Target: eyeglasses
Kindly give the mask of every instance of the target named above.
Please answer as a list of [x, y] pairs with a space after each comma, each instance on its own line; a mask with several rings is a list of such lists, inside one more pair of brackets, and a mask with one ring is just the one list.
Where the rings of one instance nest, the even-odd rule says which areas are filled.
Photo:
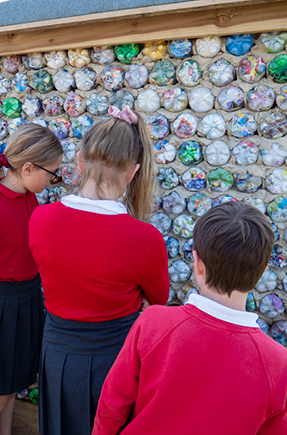
[[32, 164], [35, 166], [45, 171], [50, 174], [51, 174], [50, 182], [52, 183], [56, 183], [60, 181], [61, 179], [61, 177], [58, 172], [60, 170], [58, 169], [54, 172], [50, 171], [39, 165], [35, 164]]

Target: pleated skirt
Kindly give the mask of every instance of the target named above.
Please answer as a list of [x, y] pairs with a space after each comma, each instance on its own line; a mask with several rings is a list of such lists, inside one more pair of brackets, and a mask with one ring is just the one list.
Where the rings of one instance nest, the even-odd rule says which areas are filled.
[[118, 354], [131, 327], [139, 315], [137, 312], [129, 316], [105, 322], [81, 322], [62, 319], [47, 313], [43, 340], [39, 379], [39, 411], [40, 431], [41, 435], [91, 435], [95, 413], [102, 386], [107, 374]]
[[43, 330], [44, 318], [44, 310], [41, 289], [41, 284], [39, 276], [37, 276], [31, 280], [20, 282], [0, 282], [0, 395], [8, 395], [23, 390], [36, 382], [39, 365], [39, 360]]

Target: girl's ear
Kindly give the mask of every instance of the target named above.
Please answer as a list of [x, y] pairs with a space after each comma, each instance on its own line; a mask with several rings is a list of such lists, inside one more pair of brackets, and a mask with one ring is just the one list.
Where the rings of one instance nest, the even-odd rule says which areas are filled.
[[30, 162], [26, 162], [23, 166], [21, 171], [23, 175], [28, 176], [30, 176], [31, 175], [33, 170], [35, 169], [34, 165]]
[[82, 173], [84, 169], [84, 160], [83, 155], [80, 149], [77, 153], [77, 163], [79, 168]]
[[130, 183], [132, 180], [134, 176], [139, 169], [140, 168], [140, 164], [138, 163], [131, 167], [131, 171], [128, 174], [128, 178], [127, 182]]

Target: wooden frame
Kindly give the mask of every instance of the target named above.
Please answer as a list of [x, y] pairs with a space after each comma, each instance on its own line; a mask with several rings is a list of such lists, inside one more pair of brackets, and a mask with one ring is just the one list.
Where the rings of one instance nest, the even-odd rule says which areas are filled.
[[0, 28], [0, 55], [21, 54], [31, 52], [46, 51], [102, 45], [110, 45], [158, 40], [162, 40], [200, 37], [214, 35], [223, 35], [243, 33], [256, 33], [266, 31], [287, 30], [287, 0], [199, 0], [180, 3], [119, 11], [24, 24], [16, 26], [9, 26]]

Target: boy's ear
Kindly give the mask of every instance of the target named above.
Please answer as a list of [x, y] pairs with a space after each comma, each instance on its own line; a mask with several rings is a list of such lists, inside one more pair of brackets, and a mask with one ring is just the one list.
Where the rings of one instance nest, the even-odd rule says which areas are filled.
[[193, 250], [193, 255], [194, 271], [195, 275], [200, 276], [205, 276], [205, 267], [203, 262], [199, 256], [200, 255], [196, 252], [198, 251]]

